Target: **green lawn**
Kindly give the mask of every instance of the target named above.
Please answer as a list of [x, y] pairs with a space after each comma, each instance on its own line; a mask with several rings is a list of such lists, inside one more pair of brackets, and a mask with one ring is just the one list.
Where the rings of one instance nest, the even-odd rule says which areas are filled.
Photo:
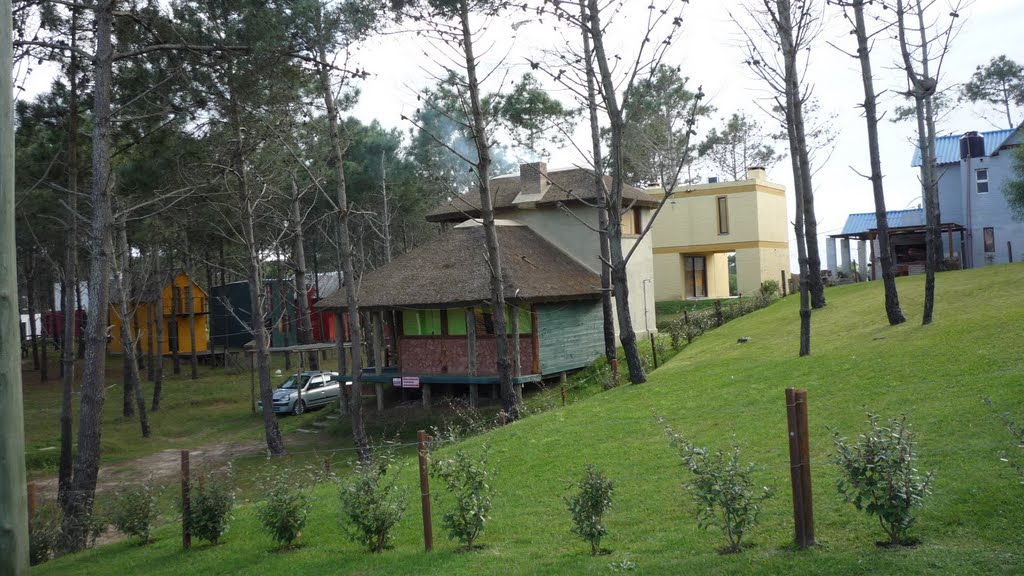
[[[149, 414], [152, 431], [151, 438], [142, 438], [137, 418], [124, 418], [122, 412], [121, 360], [119, 356], [109, 356], [107, 363], [107, 385], [102, 434], [103, 464], [110, 464], [132, 459], [166, 449], [191, 449], [213, 441], [257, 441], [263, 437], [262, 421], [250, 412], [250, 374], [226, 375], [221, 368], [200, 367], [200, 380], [191, 380], [187, 356], [183, 359], [181, 375], [173, 375], [170, 358], [165, 359], [161, 411]], [[59, 454], [59, 422], [62, 386], [52, 353], [49, 382], [40, 382], [38, 373], [31, 370], [31, 359], [23, 363], [26, 447], [26, 458], [30, 476], [36, 477], [55, 473]], [[282, 418], [282, 429], [288, 432], [319, 417], [315, 411], [300, 418]], [[143, 382], [148, 409], [152, 399], [152, 383]], [[75, 420], [73, 430], [77, 433], [77, 414], [79, 399], [76, 394], [73, 401]], [[275, 368], [284, 368], [284, 358], [274, 358]], [[284, 378], [274, 376], [275, 384]], [[75, 366], [81, 370], [80, 360]]]
[[[899, 287], [909, 322], [897, 327], [886, 326], [880, 283], [849, 285], [828, 290], [829, 307], [814, 313], [811, 358], [797, 358], [797, 299], [790, 298], [700, 337], [642, 385], [619, 387], [467, 440], [462, 446], [473, 451], [486, 442], [497, 468], [495, 509], [478, 551], [463, 553], [445, 539], [439, 520], [447, 501], [435, 501], [435, 553], [423, 554], [414, 459], [406, 456], [401, 478], [409, 497], [409, 508], [397, 534], [396, 549], [373, 556], [344, 539], [338, 524], [337, 487], [324, 484], [315, 490], [315, 508], [297, 551], [275, 552], [269, 537], [257, 531], [252, 507], [240, 507], [224, 544], [180, 551], [180, 535], [172, 525], [158, 531], [156, 543], [143, 548], [124, 541], [36, 567], [35, 574], [368, 574], [607, 574], [610, 563], [630, 559], [641, 574], [765, 573], [778, 574], [1018, 574], [1024, 571], [1024, 489], [1016, 472], [1000, 458], [1003, 450], [1014, 450], [1013, 440], [981, 399], [990, 396], [998, 409], [1024, 418], [1024, 310], [1019, 293], [1024, 277], [1024, 264], [940, 274], [934, 326], [919, 326], [924, 277], [900, 278]], [[863, 429], [865, 407], [891, 417], [905, 411], [919, 434], [920, 468], [935, 471], [934, 495], [922, 507], [914, 534], [922, 540], [917, 548], [892, 550], [874, 545], [883, 537], [877, 522], [842, 502], [835, 490], [828, 425], [853, 436]], [[657, 413], [698, 445], [725, 448], [738, 443], [745, 459], [759, 463], [758, 481], [774, 490], [759, 527], [749, 536], [752, 546], [738, 555], [720, 556], [721, 534], [697, 530], [692, 501], [681, 485], [687, 476], [653, 417]], [[817, 548], [793, 551], [784, 391], [787, 385], [808, 388]], [[610, 533], [602, 545], [613, 552], [591, 559], [586, 545], [571, 535], [562, 499], [587, 462], [599, 465], [616, 483], [615, 508], [607, 520]]]

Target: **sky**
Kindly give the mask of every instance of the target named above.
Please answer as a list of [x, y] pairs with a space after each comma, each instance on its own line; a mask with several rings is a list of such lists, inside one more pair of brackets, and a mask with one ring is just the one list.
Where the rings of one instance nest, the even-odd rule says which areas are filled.
[[[834, 116], [835, 148], [828, 160], [820, 164], [814, 178], [816, 211], [820, 238], [840, 231], [849, 213], [875, 211], [870, 182], [853, 172], [869, 173], [865, 119], [860, 111], [863, 95], [859, 62], [826, 43], [852, 52], [856, 42], [837, 8], [827, 8], [824, 29], [812, 51], [807, 77], [825, 115]], [[767, 126], [769, 122], [757, 108], [768, 93], [743, 63], [742, 34], [729, 11], [742, 18], [743, 1], [735, 0], [692, 0], [685, 9], [682, 33], [664, 62], [680, 66], [694, 87], [700, 84], [717, 110], [711, 121], [697, 127], [701, 134], [735, 112], [747, 111]], [[395, 34], [372, 41], [355, 55], [374, 75], [360, 85], [362, 96], [353, 113], [364, 119], [376, 118], [385, 126], [406, 130], [412, 126], [400, 116], [410, 116], [421, 104], [417, 100], [418, 91], [432, 82], [439, 69], [437, 51], [413, 35]], [[1001, 54], [1024, 64], [1024, 0], [978, 0], [960, 15], [961, 28], [942, 70], [942, 82], [947, 85], [966, 82], [977, 66]], [[517, 77], [529, 70], [527, 60], [567, 42], [550, 20], [517, 16], [487, 21], [479, 45], [490, 46], [490, 53], [502, 57], [509, 75], [493, 74], [489, 90], [497, 89], [495, 79]], [[879, 126], [887, 209], [915, 208], [921, 203], [918, 171], [910, 166], [916, 139], [915, 122], [894, 123], [884, 118]], [[893, 41], [879, 37], [872, 52], [876, 91], [886, 90], [880, 101], [880, 110], [889, 112], [904, 100], [894, 92], [906, 88], [905, 76], [896, 67], [899, 55]], [[645, 24], [647, 0], [627, 0], [624, 10], [612, 20], [610, 51], [632, 54]], [[981, 106], [960, 105], [939, 125], [939, 135], [1006, 128], [999, 115]], [[793, 213], [792, 174], [788, 158], [769, 170], [769, 179], [787, 186], [791, 222]], [[552, 152], [547, 160], [550, 167], [588, 164], [573, 146]], [[555, 83], [545, 86], [556, 96], [571, 104], [572, 95]], [[589, 138], [586, 126], [580, 126], [575, 139], [586, 149]], [[791, 238], [792, 266], [795, 271], [795, 239]], [[820, 240], [821, 261], [825, 264], [824, 240]], [[493, 66], [496, 57], [483, 61]]]
[[[836, 137], [831, 155], [821, 151], [814, 179], [816, 211], [823, 267], [825, 261], [824, 236], [840, 232], [848, 214], [874, 211], [870, 182], [854, 172], [868, 173], [866, 125], [859, 107], [863, 97], [859, 62], [838, 50], [855, 50], [855, 40], [837, 8], [829, 7], [825, 12], [823, 31], [812, 50], [806, 78], [821, 105], [821, 117], [829, 117]], [[700, 136], [735, 112], [746, 111], [767, 126], [770, 121], [757, 109], [768, 93], [745, 65], [741, 28], [730, 16], [730, 10], [743, 21], [744, 0], [692, 0], [684, 7], [681, 34], [666, 56], [664, 63], [680, 67], [692, 87], [701, 86], [717, 113], [697, 127]], [[372, 73], [358, 85], [362, 96], [350, 113], [366, 122], [376, 119], [385, 127], [408, 131], [413, 125], [402, 116], [412, 116], [419, 106], [418, 93], [435, 83], [435, 76], [443, 75], [440, 64], [446, 56], [417, 34], [396, 30], [361, 44], [354, 53], [354, 64]], [[1024, 0], [977, 0], [961, 13], [960, 30], [943, 65], [941, 85], [948, 86], [968, 81], [976, 66], [1002, 54], [1024, 65]], [[482, 21], [477, 45], [484, 69], [498, 67], [485, 81], [484, 91], [494, 91], [530, 70], [528, 60], [542, 58], [545, 51], [564, 50], [567, 42], [576, 43], [576, 35], [564, 36], [551, 18], [516, 13]], [[921, 203], [918, 171], [910, 166], [917, 134], [914, 122], [894, 123], [885, 118], [879, 125], [886, 200], [888, 210], [915, 208]], [[626, 59], [634, 53], [644, 27], [649, 0], [627, 0], [611, 20], [607, 50]], [[879, 107], [888, 113], [903, 100], [895, 92], [906, 87], [906, 79], [897, 67], [898, 51], [893, 42], [881, 35], [872, 51], [876, 91], [883, 92]], [[940, 135], [1005, 128], [999, 115], [983, 106], [958, 105], [939, 125]], [[546, 160], [550, 168], [587, 164], [575, 146], [550, 151]], [[788, 158], [768, 170], [769, 179], [787, 186], [791, 222], [793, 217], [792, 174]], [[33, 71], [19, 97], [29, 97], [47, 88], [53, 73], [44, 66]], [[550, 94], [575, 107], [571, 92], [554, 83], [545, 82]], [[573, 138], [583, 150], [589, 147], [588, 127], [580, 123]], [[796, 271], [795, 242], [791, 237], [792, 267]], [[949, 0], [936, 0], [941, 7]]]

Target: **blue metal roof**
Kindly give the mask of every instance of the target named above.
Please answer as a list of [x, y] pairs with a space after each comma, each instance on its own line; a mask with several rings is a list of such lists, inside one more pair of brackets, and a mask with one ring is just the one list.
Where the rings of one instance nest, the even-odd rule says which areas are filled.
[[[870, 230], [877, 228], [877, 220], [874, 212], [866, 213], [850, 214], [840, 235], [844, 236], [864, 234]], [[887, 211], [888, 224], [892, 228], [911, 226], [918, 226], [924, 224], [924, 210], [920, 209]]]
[[[959, 143], [962, 135], [949, 135], [935, 138], [937, 164], [959, 163], [960, 159], [960, 152]], [[984, 137], [985, 145], [985, 156], [993, 156], [1013, 133], [1017, 129], [1005, 129], [996, 131], [980, 132], [980, 135]], [[916, 147], [912, 161], [912, 166], [917, 167], [921, 165], [920, 147]]]

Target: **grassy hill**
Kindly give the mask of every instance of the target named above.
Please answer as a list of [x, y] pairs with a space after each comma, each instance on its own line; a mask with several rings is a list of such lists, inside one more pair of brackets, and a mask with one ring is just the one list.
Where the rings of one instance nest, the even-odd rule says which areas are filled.
[[[880, 282], [829, 289], [829, 306], [813, 314], [812, 357], [797, 359], [797, 300], [792, 297], [699, 338], [641, 386], [625, 386], [467, 440], [462, 446], [472, 451], [487, 443], [497, 467], [495, 509], [478, 551], [463, 553], [445, 539], [439, 520], [446, 500], [435, 501], [435, 553], [423, 554], [414, 460], [408, 459], [401, 478], [408, 491], [409, 508], [397, 535], [396, 548], [378, 556], [367, 554], [345, 539], [338, 525], [337, 487], [323, 484], [315, 490], [315, 508], [297, 551], [275, 552], [270, 538], [257, 530], [252, 507], [240, 507], [224, 543], [181, 552], [179, 533], [169, 528], [156, 532], [157, 542], [145, 547], [122, 542], [38, 566], [36, 574], [412, 574], [608, 574], [610, 563], [629, 559], [641, 574], [731, 573], [902, 574], [1018, 574], [1024, 571], [1024, 487], [1018, 474], [1000, 457], [1003, 450], [1021, 452], [981, 398], [990, 397], [999, 410], [1024, 418], [1024, 306], [1020, 298], [1024, 264], [940, 274], [934, 326], [919, 326], [924, 277], [900, 278], [900, 294], [909, 322], [896, 328], [885, 325]], [[865, 408], [890, 417], [906, 412], [918, 433], [921, 467], [935, 472], [934, 494], [920, 511], [915, 534], [922, 542], [915, 548], [892, 550], [875, 546], [883, 537], [876, 521], [846, 505], [836, 493], [829, 425], [852, 437], [863, 430]], [[681, 486], [687, 476], [653, 416], [660, 415], [698, 445], [725, 448], [738, 443], [744, 460], [758, 463], [757, 480], [775, 490], [748, 549], [739, 554], [720, 556], [721, 534], [697, 530], [691, 498]], [[809, 551], [793, 551], [784, 387], [808, 388], [816, 525], [819, 546]], [[610, 533], [603, 544], [612, 554], [592, 559], [585, 544], [571, 535], [562, 498], [587, 463], [597, 464], [616, 482], [615, 507], [607, 520]]]

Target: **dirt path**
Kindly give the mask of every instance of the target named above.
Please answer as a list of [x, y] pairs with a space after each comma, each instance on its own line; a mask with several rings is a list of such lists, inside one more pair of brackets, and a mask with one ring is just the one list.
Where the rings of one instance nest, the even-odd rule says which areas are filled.
[[[159, 485], [174, 481], [180, 478], [181, 468], [180, 450], [168, 449], [136, 459], [106, 466], [101, 466], [98, 474], [97, 493], [113, 492], [120, 484], [149, 481]], [[265, 444], [260, 441], [233, 441], [207, 444], [190, 451], [190, 462], [192, 470], [218, 468], [239, 456], [258, 454], [265, 450]], [[57, 476], [49, 476], [34, 481], [39, 495], [44, 498], [55, 499], [57, 492]]]

